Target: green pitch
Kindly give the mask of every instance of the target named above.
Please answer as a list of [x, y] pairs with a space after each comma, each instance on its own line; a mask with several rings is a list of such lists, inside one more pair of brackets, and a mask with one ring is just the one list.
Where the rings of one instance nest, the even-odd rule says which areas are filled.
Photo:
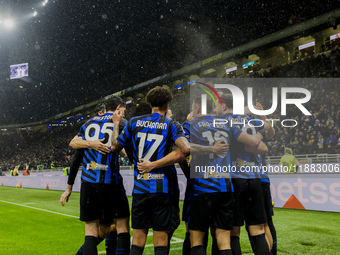
[[[30, 189], [20, 189], [0, 186], [0, 254], [12, 255], [42, 254], [46, 255], [63, 254], [75, 254], [83, 242], [84, 238], [84, 224], [78, 220], [79, 210], [79, 193], [74, 191], [65, 207], [60, 206], [59, 199], [62, 191]], [[274, 223], [276, 227], [278, 238], [278, 254], [327, 254], [331, 255], [340, 254], [340, 214], [336, 213], [305, 211], [284, 209], [275, 209]], [[185, 234], [185, 226], [183, 222], [175, 233], [172, 241], [170, 254], [181, 254], [182, 244]], [[247, 237], [243, 228], [241, 238], [241, 245], [243, 254], [252, 254]], [[153, 254], [152, 236], [149, 236], [147, 245], [144, 254]], [[103, 242], [98, 247], [99, 254], [106, 254]]]

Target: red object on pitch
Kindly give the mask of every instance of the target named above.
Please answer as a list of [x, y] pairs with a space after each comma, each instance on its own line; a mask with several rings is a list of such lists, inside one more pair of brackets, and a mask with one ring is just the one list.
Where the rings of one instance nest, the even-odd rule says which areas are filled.
[[20, 188], [22, 188], [22, 184], [20, 182]]
[[296, 209], [300, 209], [305, 210], [305, 208], [300, 202], [294, 195], [291, 195], [291, 196], [284, 205], [283, 208]]
[[3, 182], [2, 185], [3, 187]]
[[49, 190], [49, 185], [47, 183], [46, 190]]

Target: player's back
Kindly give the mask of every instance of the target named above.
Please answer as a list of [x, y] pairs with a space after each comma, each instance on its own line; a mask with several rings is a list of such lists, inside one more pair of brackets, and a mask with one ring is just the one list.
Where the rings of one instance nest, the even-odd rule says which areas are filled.
[[[235, 165], [237, 171], [233, 171], [232, 176], [234, 178], [251, 179], [255, 178], [259, 178], [259, 173], [258, 162], [256, 159], [257, 155], [251, 153], [246, 151], [244, 144], [236, 141], [231, 151], [231, 160], [234, 167]], [[229, 124], [235, 126], [239, 128], [244, 132], [251, 135], [255, 135], [261, 128], [255, 127], [263, 124], [257, 120], [253, 120], [251, 126], [247, 122], [253, 119], [248, 115], [243, 116], [231, 114], [226, 114], [219, 117], [227, 119]]]
[[[229, 150], [227, 154], [219, 155], [212, 153], [207, 154], [191, 153], [192, 158], [190, 164], [190, 177], [195, 179], [193, 180], [194, 185], [193, 189], [195, 195], [220, 192], [228, 192], [232, 191], [232, 186], [230, 180], [230, 167], [231, 163]], [[214, 116], [207, 115], [198, 118], [190, 122], [190, 142], [196, 144], [206, 146], [213, 145], [217, 140], [223, 139], [225, 143], [229, 144], [231, 147], [231, 141], [234, 134], [227, 125], [214, 125]], [[187, 130], [188, 125], [186, 125]]]
[[135, 117], [131, 119], [118, 139], [119, 142], [125, 146], [130, 140], [133, 144], [134, 174], [135, 183], [133, 192], [141, 194], [144, 193], [169, 193], [174, 188], [174, 184], [177, 180], [176, 169], [172, 166], [163, 168], [153, 169], [150, 173], [140, 174], [137, 168], [137, 163], [141, 157], [145, 160], [155, 161], [164, 157], [171, 152], [172, 146], [174, 142], [179, 136], [183, 136], [183, 132], [180, 124], [158, 113], [151, 114]]
[[[119, 176], [119, 169], [118, 154], [112, 153], [102, 154], [97, 151], [93, 149], [89, 148], [84, 150], [83, 165], [82, 170], [82, 174], [81, 178], [82, 182], [98, 183], [111, 184], [119, 184], [121, 179]], [[112, 121], [112, 113], [106, 113], [106, 114], [99, 116], [93, 118], [88, 121], [82, 126], [78, 135], [80, 137], [84, 140], [91, 141], [99, 140], [100, 139], [104, 139], [103, 143], [110, 146], [113, 130], [114, 125]]]

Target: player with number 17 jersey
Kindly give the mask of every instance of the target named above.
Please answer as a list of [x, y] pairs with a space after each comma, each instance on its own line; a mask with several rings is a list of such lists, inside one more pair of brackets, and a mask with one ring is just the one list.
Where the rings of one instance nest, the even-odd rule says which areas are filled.
[[134, 186], [133, 193], [136, 194], [161, 193], [171, 193], [171, 189], [174, 187], [173, 182], [177, 182], [176, 171], [173, 167], [166, 167], [154, 169], [149, 173], [140, 174], [137, 168], [137, 163], [141, 157], [146, 160], [155, 161], [164, 157], [171, 152], [173, 143], [180, 137], [184, 137], [182, 128], [180, 124], [158, 113], [152, 113], [154, 114], [145, 115], [132, 118], [127, 124], [117, 140], [122, 146], [125, 146], [132, 141], [133, 146], [134, 172]]
[[[117, 153], [111, 153], [103, 154], [93, 149], [89, 148], [85, 150], [83, 160], [82, 172], [81, 179], [82, 183], [86, 182], [91, 183], [116, 184], [116, 185], [121, 184], [122, 180], [119, 173], [119, 162]], [[113, 130], [112, 113], [106, 113], [103, 115], [94, 117], [85, 123], [81, 128], [77, 136], [84, 140], [91, 141], [99, 140], [100, 139], [104, 139], [103, 143], [109, 147]]]

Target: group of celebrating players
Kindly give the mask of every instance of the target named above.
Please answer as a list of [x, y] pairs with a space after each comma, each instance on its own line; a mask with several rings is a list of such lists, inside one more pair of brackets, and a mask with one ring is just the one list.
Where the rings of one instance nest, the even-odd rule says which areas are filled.
[[[161, 255], [170, 253], [170, 239], [180, 223], [179, 192], [177, 173], [174, 163], [179, 163], [187, 179], [187, 184], [183, 209], [182, 220], [186, 222], [187, 231], [183, 245], [183, 254], [206, 254], [209, 229], [213, 240], [211, 254], [242, 254], [239, 239], [241, 226], [245, 223], [252, 249], [256, 255], [276, 254], [276, 233], [272, 221], [272, 206], [268, 176], [261, 168], [265, 163], [265, 154], [268, 150], [264, 141], [273, 137], [275, 132], [264, 115], [259, 125], [247, 125], [244, 120], [251, 120], [251, 115], [233, 115], [233, 100], [232, 95], [220, 92], [219, 100], [214, 105], [208, 100], [206, 114], [202, 114], [201, 97], [193, 99], [192, 110], [183, 126], [169, 117], [169, 104], [172, 99], [172, 91], [163, 87], [155, 87], [148, 92], [146, 99], [151, 108], [151, 114], [134, 117], [129, 121], [124, 120], [125, 102], [119, 97], [112, 97], [96, 109], [97, 115], [85, 123], [70, 144], [76, 151], [71, 164], [67, 190], [61, 195], [60, 201], [63, 206], [69, 199], [79, 166], [82, 162], [82, 169], [80, 199], [80, 220], [85, 222], [85, 241], [76, 254], [97, 254], [97, 245], [105, 239], [106, 254], [143, 254], [149, 228], [153, 229], [154, 252]], [[129, 206], [119, 168], [119, 153], [123, 156], [128, 156], [134, 167], [134, 182], [131, 218], [133, 232], [132, 245], [130, 245]], [[237, 171], [224, 171], [231, 166]], [[216, 118], [227, 121], [216, 123]], [[237, 125], [228, 125], [231, 121]], [[261, 109], [261, 104], [255, 106]], [[173, 150], [174, 145], [178, 148]]]

